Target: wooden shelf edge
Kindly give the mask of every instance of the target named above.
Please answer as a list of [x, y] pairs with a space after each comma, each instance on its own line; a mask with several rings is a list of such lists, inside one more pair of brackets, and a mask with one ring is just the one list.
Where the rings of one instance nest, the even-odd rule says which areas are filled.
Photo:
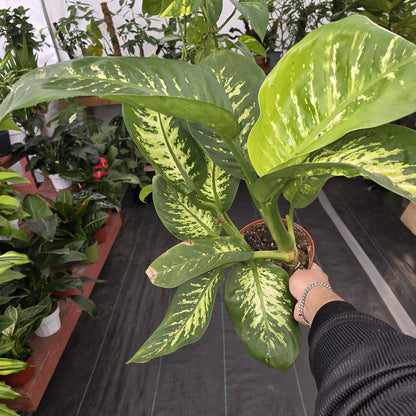
[[[82, 310], [70, 299], [60, 301], [60, 310], [61, 328], [57, 333], [49, 337], [41, 338], [34, 335], [30, 336], [30, 343], [36, 351], [34, 354], [35, 376], [29, 383], [24, 386], [15, 388], [16, 391], [20, 393], [23, 397], [13, 400], [2, 400], [1, 402], [7, 404], [12, 410], [31, 412], [36, 411], [52, 376], [67, 344], [79, 318]], [[107, 239], [105, 243], [99, 245], [99, 250], [100, 256], [98, 261], [90, 265], [76, 265], [72, 268], [74, 276], [86, 276], [96, 279], [98, 278], [110, 251], [115, 241], [122, 224], [120, 213], [113, 214], [112, 222], [107, 228]], [[89, 297], [95, 284], [94, 282], [84, 285], [84, 295]]]

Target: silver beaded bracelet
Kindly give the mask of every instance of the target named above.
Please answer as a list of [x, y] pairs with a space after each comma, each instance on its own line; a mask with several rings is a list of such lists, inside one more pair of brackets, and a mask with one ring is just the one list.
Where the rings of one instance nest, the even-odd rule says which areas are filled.
[[304, 306], [308, 292], [314, 287], [318, 286], [322, 286], [332, 291], [332, 290], [331, 286], [325, 283], [321, 282], [314, 282], [309, 285], [306, 288], [303, 293], [299, 302], [299, 309], [298, 307], [299, 312], [298, 314], [306, 325], [310, 326], [309, 322], [305, 319], [304, 314]]

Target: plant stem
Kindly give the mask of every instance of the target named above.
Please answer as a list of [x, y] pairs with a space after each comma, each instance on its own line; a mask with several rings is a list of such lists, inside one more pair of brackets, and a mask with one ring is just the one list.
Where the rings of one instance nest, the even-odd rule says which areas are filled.
[[291, 253], [276, 251], [278, 250], [266, 250], [262, 251], [255, 251], [254, 254], [253, 259], [270, 259], [275, 260], [288, 264], [292, 263], [293, 261]]
[[229, 217], [227, 213], [223, 212], [222, 215], [224, 219], [224, 223], [222, 225], [225, 231], [231, 236], [238, 236], [242, 238], [244, 238], [243, 237], [240, 232], [232, 221]]
[[285, 263], [290, 263], [297, 262], [297, 252], [295, 242], [290, 232], [286, 228], [279, 213], [277, 202], [279, 195], [273, 197], [265, 203], [261, 203], [252, 196], [253, 200], [255, 203], [271, 234], [278, 247], [279, 256], [283, 255], [286, 258]]

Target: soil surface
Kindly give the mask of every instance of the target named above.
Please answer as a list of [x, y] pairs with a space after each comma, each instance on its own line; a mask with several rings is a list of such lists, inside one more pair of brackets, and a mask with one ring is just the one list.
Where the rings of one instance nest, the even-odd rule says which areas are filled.
[[[277, 246], [272, 237], [270, 232], [265, 224], [257, 224], [244, 232], [244, 238], [254, 251], [271, 250], [276, 250]], [[290, 276], [298, 269], [307, 269], [309, 264], [308, 247], [309, 243], [307, 237], [296, 226], [294, 228], [296, 244], [299, 254], [299, 265], [297, 268], [288, 266], [282, 263], [273, 260], [273, 262], [284, 269]]]

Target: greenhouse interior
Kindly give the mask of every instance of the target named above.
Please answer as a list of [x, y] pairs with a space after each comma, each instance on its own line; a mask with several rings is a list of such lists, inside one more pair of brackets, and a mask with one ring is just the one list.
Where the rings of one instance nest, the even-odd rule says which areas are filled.
[[0, 0], [0, 415], [31, 416], [199, 416], [416, 415], [416, 19], [415, 0], [82, 0]]

